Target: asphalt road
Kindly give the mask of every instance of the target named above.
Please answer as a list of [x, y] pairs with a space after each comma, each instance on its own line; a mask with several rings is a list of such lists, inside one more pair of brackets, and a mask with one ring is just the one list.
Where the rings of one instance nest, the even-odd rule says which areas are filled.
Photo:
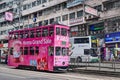
[[1, 65], [0, 63], [0, 80], [120, 80], [120, 78], [114, 77], [103, 76], [93, 75], [86, 74], [74, 73], [67, 73], [69, 72], [63, 73], [56, 73], [46, 72], [36, 71], [24, 70], [16, 69], [9, 67], [5, 65]]

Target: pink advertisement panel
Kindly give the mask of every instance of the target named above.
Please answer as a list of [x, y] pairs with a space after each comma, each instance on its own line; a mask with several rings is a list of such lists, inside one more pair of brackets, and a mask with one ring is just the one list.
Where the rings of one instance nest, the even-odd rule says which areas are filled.
[[5, 12], [5, 20], [9, 21], [13, 21], [13, 13], [9, 12]]

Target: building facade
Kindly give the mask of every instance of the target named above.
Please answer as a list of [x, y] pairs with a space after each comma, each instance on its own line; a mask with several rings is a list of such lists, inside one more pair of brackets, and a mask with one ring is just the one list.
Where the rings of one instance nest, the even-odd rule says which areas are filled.
[[[38, 26], [47, 25], [54, 23], [56, 21], [66, 25], [70, 26], [70, 36], [82, 36], [93, 35], [98, 37], [99, 38], [104, 38], [104, 35], [105, 33], [118, 32], [120, 31], [120, 0], [0, 0], [0, 47], [1, 51], [5, 48], [9, 47], [8, 46], [8, 32], [11, 31], [26, 28], [30, 28]], [[8, 21], [4, 19], [5, 17], [5, 12], [11, 12], [13, 15], [13, 21]], [[91, 13], [84, 11], [87, 9], [92, 11]], [[99, 15], [95, 15], [95, 10], [97, 10], [97, 14]], [[86, 8], [86, 6], [88, 6], [91, 8]]]

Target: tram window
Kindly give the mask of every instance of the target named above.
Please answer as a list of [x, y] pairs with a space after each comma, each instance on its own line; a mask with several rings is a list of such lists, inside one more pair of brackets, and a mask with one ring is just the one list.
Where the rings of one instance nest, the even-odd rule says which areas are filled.
[[62, 48], [62, 55], [64, 56], [68, 54], [67, 51], [67, 49], [66, 48]]
[[39, 53], [39, 47], [36, 47], [35, 54], [38, 55]]
[[25, 33], [24, 36], [24, 38], [29, 38], [29, 34], [27, 33]]
[[54, 28], [50, 28], [49, 31], [49, 36], [53, 36], [54, 34]]
[[24, 47], [24, 55], [28, 55], [28, 47]]
[[54, 47], [49, 47], [49, 55], [52, 56], [54, 55]]
[[23, 47], [20, 47], [20, 52], [22, 56], [23, 54]]
[[12, 38], [13, 40], [15, 35], [13, 33]]
[[32, 30], [30, 33], [30, 38], [34, 38], [34, 32]]
[[34, 47], [30, 47], [30, 55], [34, 55]]
[[56, 35], [60, 35], [60, 28], [57, 27], [56, 30]]
[[48, 29], [43, 29], [42, 32], [42, 37], [44, 37], [48, 36]]
[[20, 38], [23, 38], [23, 34], [24, 35], [22, 31], [20, 34]]
[[15, 34], [14, 35], [14, 39], [18, 39], [18, 33], [17, 33]]
[[13, 55], [13, 48], [14, 47], [10, 48], [10, 55]]
[[67, 29], [62, 28], [61, 31], [61, 35], [66, 36], [67, 36]]
[[36, 30], [36, 37], [41, 37], [41, 30]]
[[61, 53], [61, 48], [60, 47], [56, 47], [56, 56], [59, 56]]
[[10, 34], [9, 37], [9, 39], [12, 39], [12, 34]]

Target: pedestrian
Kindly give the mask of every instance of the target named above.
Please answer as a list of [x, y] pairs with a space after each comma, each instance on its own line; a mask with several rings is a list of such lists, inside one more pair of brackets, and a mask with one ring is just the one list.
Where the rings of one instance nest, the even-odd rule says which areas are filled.
[[8, 60], [8, 51], [6, 50], [4, 50], [5, 58], [5, 64], [7, 64]]

